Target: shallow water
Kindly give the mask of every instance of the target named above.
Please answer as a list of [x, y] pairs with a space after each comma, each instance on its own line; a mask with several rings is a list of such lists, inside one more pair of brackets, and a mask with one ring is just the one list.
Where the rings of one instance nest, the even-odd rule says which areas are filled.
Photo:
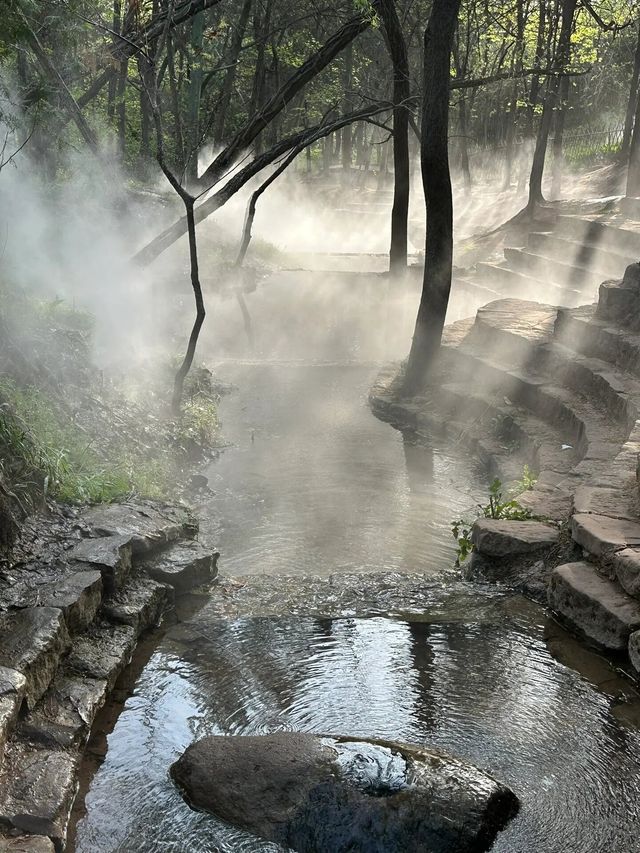
[[77, 852], [90, 853], [173, 851], [183, 853], [276, 851], [275, 847], [190, 810], [169, 781], [167, 768], [193, 739], [208, 734], [260, 733], [283, 729], [376, 736], [441, 747], [475, 763], [513, 787], [523, 803], [522, 811], [494, 845], [496, 853], [632, 853], [639, 850], [640, 740], [637, 709], [606, 662], [584, 651], [577, 653], [604, 691], [563, 663], [571, 644], [538, 607], [495, 587], [468, 585], [455, 573], [449, 521], [473, 504], [481, 483], [455, 448], [435, 444], [425, 448], [371, 417], [364, 398], [375, 371], [368, 367], [226, 364], [219, 370], [223, 379], [240, 384], [243, 392], [226, 397], [222, 407], [224, 431], [233, 444], [207, 472], [214, 494], [203, 499], [203, 538], [219, 542], [224, 580], [195, 607], [180, 608], [183, 621], [168, 631], [140, 676], [108, 741], [108, 752], [88, 791], [85, 814], [77, 828]]
[[[449, 522], [469, 513], [486, 489], [481, 475], [458, 446], [403, 435], [372, 416], [365, 401], [379, 364], [405, 353], [417, 296], [412, 291], [396, 293], [387, 280], [277, 274], [246, 298], [254, 321], [255, 357], [246, 361], [246, 337], [234, 299], [214, 304], [201, 345], [227, 357], [216, 372], [220, 380], [239, 386], [221, 402], [223, 432], [230, 445], [206, 471], [212, 493], [201, 495], [201, 539], [220, 548], [222, 580], [212, 590], [183, 599], [178, 608], [179, 621], [158, 643], [108, 737], [106, 757], [90, 783], [77, 832], [78, 853], [245, 853], [263, 853], [277, 848], [188, 809], [168, 778], [169, 766], [193, 739], [208, 734], [260, 733], [283, 729], [382, 737], [438, 746], [475, 763], [511, 785], [522, 801], [522, 811], [494, 845], [498, 853], [637, 853], [640, 782], [640, 702], [628, 682], [617, 676], [607, 662], [568, 637], [535, 605], [496, 587], [466, 584], [454, 568], [455, 550]], [[459, 294], [452, 305], [453, 315], [473, 313]]]

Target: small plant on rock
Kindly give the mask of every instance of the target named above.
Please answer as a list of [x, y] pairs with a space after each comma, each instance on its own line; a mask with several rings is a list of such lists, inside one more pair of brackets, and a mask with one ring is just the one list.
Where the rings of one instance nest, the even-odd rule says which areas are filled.
[[[488, 503], [484, 505], [478, 503], [477, 507], [480, 511], [477, 517], [511, 520], [527, 520], [532, 518], [532, 513], [513, 498], [507, 499], [503, 492], [502, 482], [496, 477], [489, 487]], [[452, 533], [457, 543], [457, 550], [456, 567], [463, 563], [473, 550], [473, 544], [471, 538], [473, 523], [459, 518], [451, 523]], [[530, 475], [530, 471], [525, 466], [525, 471]]]

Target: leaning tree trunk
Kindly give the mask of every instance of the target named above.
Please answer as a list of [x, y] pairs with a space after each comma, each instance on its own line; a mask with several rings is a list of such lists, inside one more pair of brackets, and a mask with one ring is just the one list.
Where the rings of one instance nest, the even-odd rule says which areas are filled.
[[440, 346], [451, 287], [453, 248], [453, 204], [448, 152], [448, 131], [451, 49], [461, 0], [434, 0], [425, 36], [421, 155], [423, 183], [426, 203], [427, 228], [423, 287], [412, 344], [407, 364], [403, 387], [403, 394], [414, 395], [424, 386]]
[[408, 217], [410, 191], [409, 124], [410, 109], [408, 105], [410, 90], [409, 62], [405, 39], [395, 6], [394, 0], [378, 0], [375, 6], [382, 18], [384, 25], [387, 45], [393, 66], [394, 83], [393, 100], [394, 104], [393, 119], [394, 189], [394, 196], [391, 221], [390, 272], [395, 273], [404, 271], [407, 266]]

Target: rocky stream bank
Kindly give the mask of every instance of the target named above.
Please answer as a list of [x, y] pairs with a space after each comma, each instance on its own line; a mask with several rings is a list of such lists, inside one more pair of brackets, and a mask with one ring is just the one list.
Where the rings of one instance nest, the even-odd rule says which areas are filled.
[[571, 309], [514, 299], [501, 299], [482, 307], [474, 318], [453, 323], [445, 329], [442, 354], [429, 387], [423, 396], [405, 400], [400, 393], [401, 367], [393, 364], [380, 375], [369, 397], [374, 414], [402, 429], [446, 434], [466, 453], [481, 460], [490, 478], [499, 477], [506, 490], [520, 479], [525, 465], [537, 474], [529, 489], [518, 496], [519, 518], [482, 517], [470, 521], [471, 556], [463, 568], [468, 577], [503, 583], [548, 606], [556, 617], [588, 642], [631, 664], [630, 673], [640, 674], [640, 342], [637, 320], [640, 303], [640, 264], [628, 266], [623, 280], [603, 282], [598, 303]]
[[0, 770], [0, 850], [45, 853], [64, 849], [71, 811], [76, 795], [83, 751], [95, 719], [143, 636], [171, 612], [176, 596], [215, 578], [218, 553], [197, 541], [198, 523], [180, 507], [158, 502], [140, 501], [75, 510], [61, 509], [51, 516], [39, 515], [27, 520], [20, 538], [20, 553], [0, 580], [0, 744], [4, 758]]

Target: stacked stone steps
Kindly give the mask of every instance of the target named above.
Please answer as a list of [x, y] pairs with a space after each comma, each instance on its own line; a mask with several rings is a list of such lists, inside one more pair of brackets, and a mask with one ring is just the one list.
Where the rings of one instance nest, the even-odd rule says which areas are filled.
[[[601, 247], [609, 251], [613, 251], [626, 256], [630, 256], [636, 260], [640, 257], [640, 231], [635, 230], [630, 223], [623, 219], [610, 216], [604, 216], [594, 215], [582, 217], [571, 215], [561, 215], [557, 217], [554, 234], [589, 245]], [[624, 270], [622, 267], [616, 276], [620, 278]]]
[[96, 716], [121, 673], [130, 660], [140, 635], [157, 625], [172, 604], [174, 594], [215, 576], [217, 554], [184, 537], [196, 535], [193, 523], [167, 508], [149, 504], [100, 507], [85, 512], [84, 523], [90, 535], [67, 551], [59, 588], [45, 589], [38, 606], [3, 612], [0, 616], [0, 742], [4, 753], [0, 777], [0, 825], [9, 838], [24, 833], [34, 838], [25, 842], [25, 846], [52, 841], [58, 850], [64, 847], [69, 816], [77, 785], [77, 774], [84, 748]]
[[[456, 431], [467, 439], [466, 444], [481, 448], [486, 447], [486, 435], [494, 439], [489, 466], [490, 474], [497, 476], [506, 484], [521, 480], [524, 466], [528, 466], [533, 472], [551, 471], [566, 477], [576, 463], [575, 453], [570, 449], [562, 449], [564, 443], [560, 434], [542, 419], [504, 397], [474, 391], [465, 383], [449, 383], [441, 386], [438, 391], [438, 411], [444, 413], [450, 432]], [[483, 461], [487, 461], [488, 453], [483, 452]]]
[[488, 262], [479, 262], [476, 266], [476, 272], [481, 281], [501, 293], [513, 298], [528, 299], [534, 294], [543, 292], [553, 297], [555, 303], [571, 307], [576, 306], [584, 302], [583, 291], [577, 288], [560, 286], [549, 280], [543, 280], [531, 274]]
[[593, 305], [570, 309], [559, 309], [556, 327], [556, 337], [559, 342], [568, 341], [574, 349], [583, 355], [597, 357], [636, 377], [640, 377], [640, 334], [626, 330], [597, 315], [597, 306]]
[[637, 259], [630, 253], [621, 253], [598, 246], [564, 237], [552, 232], [531, 232], [527, 239], [527, 247], [532, 251], [541, 256], [566, 263], [570, 261], [600, 276], [602, 280], [606, 278], [619, 278], [627, 266]]
[[603, 276], [597, 271], [573, 261], [560, 260], [539, 254], [532, 250], [525, 248], [506, 247], [504, 251], [505, 259], [509, 268], [515, 271], [524, 273], [544, 282], [552, 282], [561, 289], [569, 293], [577, 293], [584, 297], [591, 293], [595, 297]]

